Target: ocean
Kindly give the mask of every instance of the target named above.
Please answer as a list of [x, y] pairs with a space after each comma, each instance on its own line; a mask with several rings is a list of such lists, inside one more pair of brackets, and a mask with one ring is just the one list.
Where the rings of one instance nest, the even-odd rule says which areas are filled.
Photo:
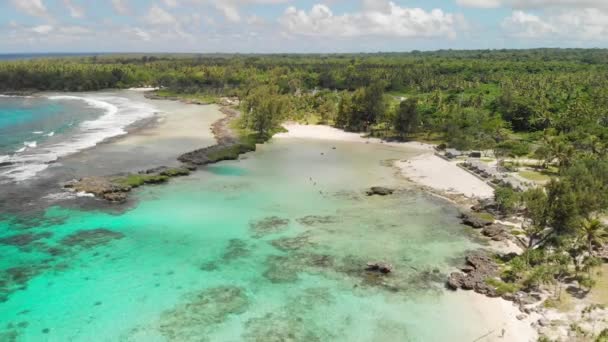
[[[145, 187], [134, 191], [131, 205], [110, 209], [105, 205], [90, 207], [51, 202], [32, 211], [29, 206], [6, 208], [7, 203], [0, 203], [0, 341], [473, 341], [493, 328], [483, 324], [485, 316], [463, 298], [444, 290], [446, 276], [468, 251], [482, 246], [470, 239], [470, 230], [458, 223], [456, 207], [420, 191], [395, 174], [391, 161], [416, 155], [412, 150], [384, 145], [299, 139], [276, 139], [236, 161], [224, 162], [202, 169], [164, 185]], [[3, 150], [17, 160], [19, 144], [41, 135], [33, 131], [58, 132], [54, 137], [40, 138], [32, 151], [54, 151], [55, 164], [67, 165], [56, 147], [74, 143], [80, 147], [124, 130], [125, 124], [156, 110], [146, 102], [132, 101], [116, 94], [81, 94], [77, 98], [48, 95], [38, 99], [3, 99], [6, 126], [19, 127], [20, 137], [7, 137], [18, 130], [5, 130]], [[386, 277], [365, 271], [367, 262], [384, 261], [393, 264], [395, 271]], [[369, 198], [364, 191], [374, 184], [400, 188], [394, 196]], [[41, 176], [33, 173], [30, 178], [9, 180], [25, 186]], [[89, 155], [107, 153], [99, 147], [86, 150]], [[76, 120], [70, 128], [60, 131], [70, 117]], [[95, 100], [116, 106], [116, 113], [107, 105], [94, 105]], [[39, 157], [21, 159], [26, 164]], [[134, 157], [143, 149], [132, 149]]]
[[0, 96], [0, 183], [28, 180], [47, 168], [60, 158], [94, 146], [106, 139], [126, 133], [125, 128], [138, 121], [154, 115], [155, 109], [148, 105], [125, 98], [102, 93], [92, 94], [66, 95], [50, 94], [25, 97]]

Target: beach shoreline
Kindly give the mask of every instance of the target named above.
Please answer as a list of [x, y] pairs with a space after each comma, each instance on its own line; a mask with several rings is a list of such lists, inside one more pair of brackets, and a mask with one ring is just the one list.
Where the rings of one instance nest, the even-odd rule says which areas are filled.
[[[408, 180], [418, 189], [444, 199], [462, 209], [468, 209], [470, 205], [481, 199], [491, 198], [494, 190], [484, 182], [454, 164], [435, 155], [435, 146], [419, 142], [385, 142], [376, 138], [369, 138], [357, 133], [350, 133], [328, 126], [287, 123], [282, 126], [288, 131], [274, 136], [275, 139], [317, 139], [329, 141], [344, 141], [364, 143], [383, 144], [415, 150], [417, 155], [409, 159], [395, 161], [394, 165], [398, 171], [397, 176], [401, 176]], [[500, 298], [490, 298], [472, 291], [461, 291], [449, 294], [463, 298], [487, 319], [482, 323], [488, 326], [488, 334], [480, 337], [479, 341], [536, 341], [538, 334], [532, 324], [538, 319], [537, 315], [530, 315], [521, 320], [516, 317], [522, 313], [513, 303]], [[511, 249], [496, 243], [491, 243], [490, 247], [494, 250], [502, 252]]]

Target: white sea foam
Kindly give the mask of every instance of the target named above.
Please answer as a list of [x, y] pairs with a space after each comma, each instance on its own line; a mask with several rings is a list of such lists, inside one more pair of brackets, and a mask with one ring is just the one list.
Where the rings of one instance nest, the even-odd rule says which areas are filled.
[[31, 178], [48, 167], [50, 163], [60, 158], [94, 146], [109, 138], [126, 134], [126, 127], [138, 121], [154, 115], [156, 110], [149, 104], [132, 101], [126, 98], [114, 96], [96, 96], [92, 95], [76, 96], [62, 95], [58, 96], [48, 96], [48, 99], [55, 101], [84, 101], [91, 107], [101, 109], [105, 112], [96, 119], [82, 122], [75, 130], [71, 136], [67, 136], [63, 141], [47, 145], [43, 144], [34, 149], [35, 144], [26, 145], [26, 149], [18, 151], [4, 162], [10, 162], [14, 164], [7, 170], [1, 173], [0, 176], [7, 177], [14, 181], [22, 181]]
[[33, 148], [37, 147], [37, 141], [25, 141], [24, 143], [25, 147], [29, 148]]
[[53, 131], [47, 134], [46, 135], [46, 136], [51, 137], [53, 137], [55, 134], [55, 132]]
[[0, 98], [32, 98], [32, 96], [13, 95], [0, 94]]
[[35, 134], [40, 135], [44, 133], [43, 131], [35, 131], [31, 133]]

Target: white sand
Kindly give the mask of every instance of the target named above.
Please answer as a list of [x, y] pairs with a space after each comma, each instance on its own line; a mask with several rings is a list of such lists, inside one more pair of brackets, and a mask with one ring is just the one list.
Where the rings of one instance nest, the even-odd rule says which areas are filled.
[[273, 138], [280, 139], [296, 138], [307, 139], [313, 139], [333, 141], [342, 141], [368, 143], [382, 143], [391, 146], [404, 146], [410, 148], [420, 149], [426, 151], [434, 151], [433, 145], [416, 142], [397, 143], [389, 142], [384, 142], [377, 138], [368, 138], [359, 133], [352, 133], [348, 132], [328, 126], [322, 125], [305, 125], [289, 123], [283, 125], [289, 132], [276, 134]]
[[156, 87], [134, 87], [132, 88], [128, 88], [128, 90], [134, 91], [145, 92], [152, 91], [160, 89]]
[[433, 154], [428, 153], [408, 160], [401, 161], [397, 163], [406, 177], [415, 182], [434, 189], [450, 193], [458, 194], [462, 194], [468, 197], [483, 198], [489, 198], [493, 197], [494, 191], [489, 185], [459, 167], [453, 162], [447, 161]]
[[462, 194], [468, 197], [483, 198], [493, 198], [493, 188], [456, 165], [434, 155], [434, 146], [429, 144], [414, 142], [399, 143], [395, 142], [384, 142], [376, 138], [367, 138], [358, 133], [350, 133], [329, 126], [317, 125], [285, 124], [284, 126], [289, 132], [275, 135], [276, 139], [297, 138], [303, 138], [336, 141], [344, 141], [370, 143], [382, 143], [392, 146], [400, 146], [420, 150], [423, 154], [408, 160], [398, 162], [397, 166], [401, 169], [404, 175], [412, 181], [440, 191], [456, 194]]
[[[491, 298], [469, 291], [460, 290], [451, 295], [458, 296], [470, 304], [479, 314], [483, 319], [478, 322], [478, 326], [484, 327], [486, 333], [478, 337], [480, 341], [507, 341], [530, 342], [537, 341], [538, 333], [531, 325], [541, 317], [537, 314], [533, 314], [520, 321], [516, 317], [521, 314], [518, 308], [512, 303], [499, 298]], [[501, 338], [503, 329], [505, 335]], [[486, 334], [487, 336], [480, 338]]]

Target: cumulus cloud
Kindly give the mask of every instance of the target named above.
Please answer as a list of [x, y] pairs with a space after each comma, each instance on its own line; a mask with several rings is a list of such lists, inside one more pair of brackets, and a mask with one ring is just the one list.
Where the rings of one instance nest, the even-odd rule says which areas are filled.
[[76, 5], [71, 1], [73, 0], [63, 0], [64, 4], [67, 8], [69, 12], [71, 17], [76, 18], [80, 18], [84, 17], [85, 13], [83, 8]]
[[218, 10], [223, 14], [226, 19], [232, 22], [238, 22], [242, 19], [241, 18], [240, 14], [236, 6], [233, 5], [228, 3], [224, 3], [218, 2], [215, 6], [217, 10]]
[[144, 41], [150, 41], [151, 39], [151, 37], [149, 33], [140, 28], [136, 27], [131, 31], [137, 36], [137, 37]]
[[120, 15], [125, 15], [129, 13], [129, 7], [126, 1], [127, 0], [111, 0], [111, 2], [115, 12]]
[[174, 8], [178, 6], [179, 5], [177, 0], [163, 0], [163, 2], [167, 7]]
[[604, 0], [455, 0], [458, 4], [466, 7], [485, 8], [508, 7], [519, 9], [534, 9], [561, 8], [569, 7], [572, 8], [599, 8], [608, 9], [608, 1]]
[[11, 0], [11, 2], [16, 9], [27, 14], [32, 16], [43, 17], [47, 17], [48, 15], [47, 9], [42, 0]]
[[457, 0], [457, 3], [462, 6], [480, 8], [496, 8], [502, 6], [504, 2], [504, 0]]
[[387, 2], [388, 7], [364, 7], [363, 11], [359, 12], [335, 15], [328, 6], [321, 4], [314, 5], [310, 11], [299, 10], [292, 6], [287, 9], [279, 20], [280, 23], [289, 33], [308, 36], [346, 37], [369, 36], [418, 37], [455, 37], [459, 19], [455, 15], [443, 12], [440, 8], [428, 11], [418, 8], [401, 7], [392, 2]]
[[38, 25], [40, 26], [35, 26], [31, 28], [30, 29], [31, 32], [39, 34], [47, 34], [51, 32], [53, 30], [53, 26], [49, 25]]
[[593, 41], [591, 40], [603, 41], [608, 40], [608, 13], [599, 9], [589, 8], [555, 11], [544, 18], [531, 14], [520, 11], [514, 11], [511, 16], [505, 19], [502, 24], [503, 27], [510, 35], [527, 38], [548, 38], [580, 40]]
[[168, 12], [156, 5], [153, 5], [148, 11], [145, 17], [145, 21], [149, 24], [154, 25], [167, 25], [175, 23], [176, 21], [175, 17]]
[[558, 29], [551, 24], [544, 21], [539, 17], [535, 15], [526, 13], [518, 10], [513, 12], [512, 15], [503, 20], [502, 26], [510, 35], [528, 38], [539, 38], [553, 33], [557, 33]]

